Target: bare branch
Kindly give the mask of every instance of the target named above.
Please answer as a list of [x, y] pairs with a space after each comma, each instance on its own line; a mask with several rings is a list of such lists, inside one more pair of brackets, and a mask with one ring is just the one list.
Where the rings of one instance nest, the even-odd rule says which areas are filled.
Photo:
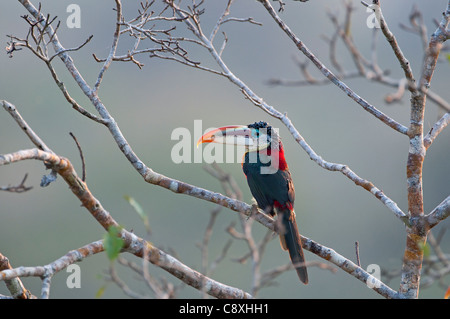
[[34, 187], [30, 186], [25, 186], [25, 182], [28, 176], [26, 173], [23, 179], [19, 185], [13, 186], [0, 186], [0, 191], [5, 191], [9, 192], [20, 193], [28, 191], [32, 189]]
[[74, 140], [77, 146], [80, 156], [82, 164], [82, 181], [85, 182], [86, 180], [86, 175], [85, 162], [84, 157], [81, 146], [80, 145], [77, 139], [72, 132], [69, 132], [70, 135]]
[[[423, 245], [426, 243], [427, 235], [429, 228], [424, 217], [423, 198], [423, 183], [422, 178], [423, 166], [426, 150], [423, 134], [424, 115], [426, 100], [426, 94], [430, 84], [443, 43], [447, 39], [445, 35], [450, 19], [450, 1], [449, 1], [440, 24], [438, 28], [431, 37], [425, 57], [420, 78], [418, 85], [419, 90], [410, 91], [412, 96], [411, 101], [410, 124], [408, 131], [408, 135], [410, 140], [407, 163], [407, 175], [408, 209], [411, 217], [414, 222], [412, 227], [407, 230], [407, 237], [402, 268], [402, 277], [399, 291], [409, 298], [417, 298], [419, 289], [420, 276], [423, 259]], [[439, 216], [443, 215], [438, 213]]]
[[406, 135], [408, 131], [408, 128], [397, 122], [377, 109], [353, 91], [342, 81], [337, 78], [326, 66], [321, 63], [305, 45], [291, 30], [278, 15], [271, 5], [268, 0], [262, 0], [260, 1], [275, 21], [294, 43], [301, 52], [310, 60], [311, 60], [321, 73], [337, 86], [351, 98], [368, 112], [373, 115], [384, 123], [398, 132]]
[[[122, 229], [120, 235], [125, 244], [124, 250], [142, 258], [148, 258], [149, 261], [165, 270], [189, 285], [199, 290], [203, 289], [209, 294], [218, 298], [251, 298], [252, 296], [242, 290], [228, 286], [202, 275], [156, 247], [124, 229]], [[70, 162], [66, 159], [55, 154], [36, 149], [28, 149], [13, 153], [0, 155], [0, 166], [31, 159], [39, 160], [48, 163], [65, 181], [69, 186], [71, 190], [83, 205], [102, 226], [106, 230], [111, 226], [119, 226], [117, 222], [113, 219], [109, 212], [104, 209], [101, 204], [92, 194], [85, 183], [78, 177]], [[9, 279], [20, 276], [39, 276], [47, 279], [43, 283], [43, 291], [42, 296], [47, 298], [49, 289], [49, 281], [58, 268], [59, 263], [55, 266], [52, 264], [42, 267], [22, 267], [16, 270], [0, 275], [1, 280]], [[76, 252], [73, 258], [80, 256]], [[66, 264], [61, 265], [65, 268]]]
[[361, 265], [359, 253], [359, 243], [357, 240], [355, 243], [355, 248], [356, 258], [357, 264], [360, 268]]
[[122, 290], [124, 294], [132, 298], [138, 299], [146, 297], [134, 291], [121, 279], [117, 273], [116, 268], [114, 263], [111, 263], [108, 269], [108, 273], [110, 276], [110, 280], [114, 282]]
[[[238, 289], [227, 286], [206, 277], [191, 269], [171, 256], [126, 230], [122, 229], [120, 235], [125, 243], [125, 250], [139, 257], [145, 257], [144, 252], [148, 252], [148, 257], [150, 261], [198, 290], [204, 289], [210, 295], [221, 298], [226, 296], [236, 298], [252, 298], [250, 295]], [[111, 226], [118, 226], [117, 222], [111, 217], [110, 213], [103, 208], [101, 204], [91, 193], [84, 182], [79, 178], [68, 160], [54, 154], [35, 149], [30, 149], [2, 155], [0, 157], [0, 166], [28, 159], [35, 159], [48, 162], [51, 166], [66, 182], [74, 194], [78, 197], [82, 204], [106, 230]], [[303, 247], [317, 255], [333, 263], [353, 276], [364, 282], [371, 278], [369, 274], [349, 260], [338, 254], [333, 250], [317, 243], [301, 235]], [[54, 272], [53, 270], [49, 273], [48, 267], [32, 267], [25, 270], [21, 269], [11, 274], [4, 275], [2, 279], [8, 279], [22, 275], [27, 276], [28, 272], [50, 279]], [[382, 295], [392, 298], [398, 298], [400, 295], [382, 283], [378, 283], [372, 288]], [[272, 222], [270, 229], [275, 230], [275, 226]], [[267, 219], [271, 218], [264, 214]]]
[[104, 74], [109, 67], [112, 61], [116, 51], [119, 39], [120, 26], [120, 22], [122, 17], [122, 5], [120, 0], [115, 0], [116, 4], [117, 17], [116, 18], [116, 26], [113, 37], [113, 42], [111, 47], [110, 52], [102, 68], [99, 73], [97, 80], [92, 91], [93, 94], [97, 94], [100, 85], [103, 78]]
[[444, 114], [440, 120], [438, 120], [430, 130], [428, 134], [424, 137], [424, 144], [427, 149], [432, 144], [435, 139], [443, 130], [450, 122], [450, 112], [449, 112], [445, 114]]
[[[342, 173], [357, 185], [362, 187], [369, 191], [385, 204], [397, 217], [407, 224], [407, 216], [397, 205], [397, 204], [388, 197], [379, 189], [370, 182], [361, 178], [346, 165], [327, 162], [317, 155], [314, 151], [306, 142], [294, 126], [289, 118], [264, 101], [249, 88], [246, 84], [233, 74], [221, 57], [213, 45], [203, 33], [200, 29], [195, 29], [195, 24], [191, 22], [189, 17], [177, 6], [170, 1], [171, 6], [187, 25], [190, 30], [207, 46], [210, 53], [223, 71], [224, 75], [241, 90], [246, 97], [255, 105], [259, 107], [267, 113], [272, 116], [279, 119], [289, 130], [291, 134], [302, 148], [306, 151], [310, 158], [320, 166], [331, 171], [338, 171]], [[280, 21], [284, 28], [288, 29], [275, 12], [268, 1], [263, 1], [264, 6]], [[402, 126], [398, 126], [396, 122], [391, 122], [391, 119], [386, 117], [387, 121], [405, 134], [408, 128]], [[314, 61], [318, 62], [314, 56]], [[383, 118], [386, 116], [381, 113]]]
[[[274, 284], [273, 280], [280, 275], [287, 271], [294, 269], [295, 265], [290, 263], [277, 267], [262, 274], [261, 279], [260, 285], [253, 290], [257, 291], [263, 288]], [[305, 264], [308, 268], [313, 267], [317, 267], [324, 270], [328, 270], [333, 273], [337, 273], [337, 268], [326, 263], [317, 261], [306, 261]]]
[[14, 105], [4, 100], [0, 101], [4, 109], [12, 116], [19, 126], [30, 139], [36, 147], [37, 147], [41, 150], [49, 152], [53, 152], [52, 151], [40, 138], [32, 129], [26, 122], [22, 117]]
[[[11, 294], [12, 298], [17, 299], [29, 299], [34, 298], [36, 297], [32, 295], [30, 291], [25, 288], [20, 278], [13, 278], [9, 279], [5, 279], [5, 282], [7, 287]], [[0, 253], [0, 273], [5, 270], [9, 270], [13, 269], [11, 266], [7, 257]]]
[[[34, 17], [26, 20], [40, 31], [36, 35], [33, 26], [29, 35], [38, 45], [33, 53], [46, 62], [56, 82], [60, 86], [55, 73], [48, 60], [47, 45], [51, 42], [55, 51], [61, 59], [83, 92], [89, 99], [100, 115], [98, 122], [106, 125], [121, 151], [146, 182], [163, 187], [177, 193], [184, 194], [215, 203], [252, 217], [271, 230], [276, 228], [273, 219], [258, 211], [251, 206], [238, 200], [167, 177], [156, 172], [142, 162], [134, 152], [105, 106], [98, 97], [97, 92], [104, 75], [112, 61], [131, 61], [141, 66], [132, 56], [145, 50], [137, 50], [141, 39], [148, 38], [160, 47], [151, 52], [152, 56], [172, 60], [226, 77], [241, 90], [252, 103], [280, 121], [288, 128], [291, 134], [314, 162], [327, 170], [340, 172], [358, 185], [371, 193], [408, 226], [408, 238], [415, 234], [411, 229], [417, 230], [418, 220], [412, 220], [388, 197], [370, 182], [361, 178], [346, 165], [328, 162], [324, 160], [311, 148], [293, 125], [289, 118], [267, 103], [231, 72], [221, 56], [224, 46], [218, 52], [212, 42], [221, 25], [228, 21], [239, 21], [233, 18], [226, 19], [232, 0], [228, 2], [227, 8], [208, 39], [200, 26], [200, 17], [204, 11], [195, 2], [185, 10], [168, 0], [164, 10], [171, 8], [178, 17], [154, 17], [154, 21], [176, 21], [185, 23], [198, 40], [172, 37], [173, 27], [166, 30], [146, 29], [145, 25], [150, 19], [148, 14], [143, 14], [131, 22], [125, 23], [121, 13], [121, 2], [117, 0], [117, 21], [110, 53], [105, 60], [98, 60], [104, 63], [93, 89], [90, 87], [78, 71], [69, 54], [69, 50], [63, 48], [51, 26], [52, 20], [44, 16], [27, 0], [19, 0]], [[267, 0], [260, 0], [273, 18], [296, 45], [326, 77], [366, 110], [388, 126], [410, 138], [410, 160], [414, 167], [419, 167], [423, 161], [424, 151], [448, 124], [448, 115], [444, 116], [433, 128], [427, 136], [423, 139], [423, 112], [426, 96], [441, 44], [449, 38], [447, 29], [449, 13], [444, 15], [445, 20], [432, 37], [426, 58], [419, 88], [412, 88], [411, 84], [414, 79], [408, 63], [386, 24], [384, 32], [403, 68], [408, 82], [408, 87], [413, 94], [413, 110], [409, 129], [381, 112], [360, 97], [332, 73], [315, 57], [278, 16]], [[148, 259], [184, 282], [200, 290], [207, 289], [208, 294], [220, 297], [228, 296], [248, 298], [252, 296], [240, 290], [223, 285], [201, 275], [137, 236], [124, 230], [121, 235], [126, 242], [126, 251]], [[61, 175], [74, 193], [103, 227], [116, 224], [111, 216], [91, 194], [83, 180], [77, 177], [69, 161], [45, 150], [46, 146], [37, 140], [33, 131], [30, 138], [40, 149], [26, 150], [0, 156], [0, 165], [26, 159], [36, 159], [46, 162], [53, 170]], [[342, 269], [365, 283], [370, 278], [370, 274], [332, 250], [316, 243], [307, 238], [303, 238], [305, 248], [337, 265]], [[188, 57], [187, 52], [181, 45], [183, 41], [197, 44], [207, 49], [222, 71], [216, 71], [202, 66]], [[115, 56], [119, 35], [128, 32], [137, 38], [134, 47], [126, 56]], [[448, 198], [427, 216], [428, 225], [434, 225], [448, 216]], [[410, 196], [414, 177], [421, 176], [421, 170], [413, 172], [408, 171], [409, 208], [414, 218], [418, 216], [421, 202], [415, 200]], [[390, 298], [409, 297], [409, 293], [403, 289], [399, 294], [382, 283], [377, 283], [375, 290], [382, 295]], [[52, 276], [44, 275], [42, 296], [48, 296]], [[247, 240], [251, 250], [256, 252], [259, 247], [254, 242]], [[62, 91], [68, 101], [74, 105], [67, 91], [63, 87]], [[342, 36], [346, 35], [350, 17], [342, 30]], [[159, 39], [154, 36], [155, 32], [162, 34], [163, 39]], [[245, 226], [242, 238], [249, 238]], [[4, 108], [8, 110], [10, 103], [3, 101]], [[48, 36], [49, 41], [45, 44], [44, 33]], [[354, 55], [362, 65], [363, 59]], [[147, 5], [143, 5], [143, 11], [149, 10]], [[404, 86], [397, 85], [399, 93]], [[380, 72], [375, 72], [376, 76], [380, 76]], [[421, 188], [421, 179], [417, 185]]]
[[252, 18], [251, 17], [247, 18], [242, 18], [228, 17], [230, 13], [230, 9], [232, 4], [235, 0], [228, 0], [228, 2], [225, 9], [223, 13], [217, 21], [216, 25], [213, 28], [209, 37], [209, 42], [213, 42], [216, 35], [221, 26], [226, 23], [229, 22], [235, 21], [236, 22], [246, 22], [261, 26], [262, 24], [256, 21]]
[[445, 220], [450, 214], [450, 196], [449, 196], [442, 202], [426, 216], [426, 219], [428, 227], [431, 228], [435, 226], [441, 221]]
[[362, 1], [363, 5], [367, 6], [375, 12], [375, 15], [380, 24], [381, 29], [387, 40], [391, 46], [401, 66], [404, 71], [405, 76], [408, 82], [408, 88], [413, 95], [418, 94], [412, 70], [409, 62], [404, 55], [404, 54], [399, 46], [394, 34], [390, 31], [382, 13], [382, 11], [378, 1], [375, 1], [374, 4], [368, 5]]
[[[351, 45], [345, 44], [352, 55], [355, 64], [360, 66], [359, 70], [347, 71], [338, 63], [336, 56], [336, 44], [338, 37], [345, 38], [349, 37], [348, 32], [341, 26], [337, 20], [332, 20], [337, 18], [336, 14], [331, 14], [332, 22], [337, 26], [336, 31], [330, 39], [325, 36], [322, 37], [329, 43], [329, 51], [330, 61], [339, 73], [337, 77], [341, 80], [349, 79], [362, 76], [371, 81], [375, 81], [384, 85], [397, 88], [395, 93], [388, 94], [385, 98], [386, 103], [398, 102], [403, 96], [408, 83], [406, 78], [396, 79], [388, 77], [388, 70], [382, 71], [377, 62], [377, 52], [376, 48], [378, 29], [374, 27], [371, 47], [372, 57], [370, 62], [362, 56], [356, 48], [352, 48], [354, 45], [350, 38], [343, 42], [350, 41]], [[311, 78], [309, 72], [305, 73], [306, 63], [299, 63], [300, 68], [306, 80], [289, 80], [273, 78], [266, 81], [270, 85], [290, 86], [325, 85], [333, 83], [328, 78], [320, 79]], [[428, 89], [426, 93], [428, 99], [446, 112], [450, 112], [450, 104], [444, 99], [434, 92]], [[350, 14], [348, 8], [344, 26], [348, 25], [348, 21]], [[365, 66], [369, 67], [372, 70], [361, 70]], [[362, 60], [357, 62], [355, 58]], [[356, 53], [351, 51], [356, 49]]]
[[393, 103], [399, 101], [400, 101], [403, 96], [405, 91], [405, 87], [407, 84], [407, 80], [404, 78], [400, 80], [398, 84], [398, 88], [397, 92], [389, 94], [385, 97], [385, 102], [388, 103]]
[[44, 266], [12, 268], [0, 271], [0, 280], [12, 280], [21, 277], [41, 277], [43, 280], [43, 285], [41, 295], [41, 297], [46, 298], [49, 296], [50, 282], [52, 276], [64, 269], [71, 264], [78, 262], [89, 256], [103, 251], [103, 246], [102, 241], [96, 241], [75, 250], [70, 251], [65, 255], [56, 260], [51, 263]]
[[[10, 52], [14, 47], [17, 52], [17, 46], [22, 46], [27, 48], [40, 59], [45, 62], [52, 76], [58, 87], [62, 92], [69, 103], [72, 104], [73, 108], [82, 114], [93, 120], [102, 124], [107, 123], [87, 111], [76, 102], [69, 94], [63, 82], [60, 81], [51, 63], [53, 59], [57, 56], [61, 57], [69, 52], [79, 50], [87, 44], [92, 39], [92, 35], [82, 44], [75, 48], [66, 49], [61, 46], [55, 48], [55, 54], [48, 58], [47, 48], [48, 44], [54, 41], [58, 42], [56, 35], [56, 31], [59, 25], [54, 31], [50, 23], [47, 23], [47, 20], [43, 16], [39, 16], [36, 20], [24, 15], [25, 20], [31, 25], [26, 39], [20, 39], [16, 37], [10, 36], [11, 40], [11, 45]], [[29, 42], [30, 34], [35, 44], [36, 48], [33, 47]], [[45, 33], [47, 34], [49, 39], [47, 43], [44, 43], [43, 38]], [[35, 35], [35, 29], [38, 29], [38, 39]], [[39, 28], [39, 24], [43, 24], [43, 28]], [[40, 7], [38, 13], [35, 12], [36, 15], [40, 14]], [[31, 8], [33, 6], [29, 4]]]
[[[84, 47], [86, 44], [90, 42], [93, 37], [93, 35], [90, 35], [87, 40], [83, 43], [77, 47], [66, 49], [57, 52], [49, 58], [48, 59], [47, 61], [50, 63], [53, 59], [54, 58], [60, 54], [60, 53], [67, 52], [77, 51]], [[53, 34], [56, 34], [56, 30], [55, 33]]]
[[354, 277], [367, 284], [369, 281], [373, 281], [376, 283], [369, 287], [381, 295], [387, 298], [402, 298], [402, 295], [392, 289], [380, 281], [375, 278], [352, 262], [336, 252], [332, 249], [321, 245], [316, 246], [317, 243], [310, 239], [306, 238], [302, 238], [302, 243], [304, 248], [326, 260], [334, 264]]
[[[283, 86], [292, 87], [312, 85], [327, 85], [332, 83], [327, 78], [323, 79], [318, 79], [310, 77], [304, 80], [286, 80], [274, 78], [268, 80], [266, 84], [277, 86], [275, 85]], [[348, 79], [355, 78], [360, 76], [360, 72], [356, 70], [357, 71], [352, 71], [344, 72], [340, 73], [339, 78], [342, 79]]]
[[22, 50], [22, 48], [19, 48], [15, 45], [17, 44], [16, 39], [14, 39], [11, 35], [10, 38], [10, 42], [7, 42], [7, 46], [5, 48], [6, 52], [11, 59], [13, 56], [13, 52]]
[[424, 22], [422, 14], [419, 10], [416, 4], [414, 4], [411, 11], [409, 18], [410, 22], [410, 26], [407, 26], [402, 23], [399, 24], [400, 27], [405, 30], [419, 35], [424, 49], [425, 51], [428, 44], [428, 34], [426, 25]]
[[[369, 182], [362, 179], [358, 176], [345, 165], [330, 163], [322, 160], [309, 146], [294, 127], [287, 116], [282, 114], [264, 102], [257, 96], [239, 79], [231, 72], [215, 50], [213, 46], [203, 34], [201, 29], [195, 29], [195, 24], [191, 23], [184, 12], [177, 7], [173, 7], [180, 16], [180, 19], [185, 22], [188, 26], [201, 41], [206, 45], [218, 64], [224, 70], [224, 75], [239, 87], [251, 98], [252, 102], [273, 116], [279, 118], [288, 128], [294, 137], [316, 163], [329, 170], [336, 171], [340, 171], [352, 180], [358, 185], [367, 189], [379, 199], [401, 219], [405, 222], [406, 216], [391, 199], [390, 199], [381, 191]], [[218, 194], [205, 196], [198, 196], [203, 195], [205, 190], [199, 189], [186, 184], [166, 177], [155, 172], [143, 164], [129, 146], [119, 129], [116, 123], [111, 121], [112, 118], [97, 96], [91, 94], [91, 90], [87, 84], [82, 78], [69, 56], [65, 57], [67, 53], [63, 52], [61, 55], [68, 69], [73, 75], [82, 89], [105, 120], [108, 119], [108, 126], [112, 134], [122, 151], [128, 159], [144, 178], [147, 182], [167, 188], [177, 193], [182, 193], [201, 198], [218, 203], [233, 210], [246, 212], [250, 215], [251, 210], [249, 206], [245, 209], [239, 209], [233, 204], [229, 203], [228, 198], [224, 201]], [[53, 42], [57, 48], [62, 48], [55, 35]], [[256, 217], [259, 222], [267, 223], [257, 213]], [[30, 12], [36, 14], [36, 11], [31, 10]]]
[[[126, 259], [119, 256], [117, 260], [120, 264], [130, 268], [142, 278], [150, 289], [155, 293], [155, 297], [159, 299], [167, 299], [174, 298], [178, 288], [182, 286], [174, 286], [173, 284], [166, 282], [162, 277], [160, 283], [152, 276], [147, 273], [145, 265], [140, 266]], [[147, 261], [144, 258], [143, 261]]]
[[336, 31], [340, 36], [353, 57], [353, 60], [358, 71], [361, 75], [365, 76], [366, 72], [364, 65], [369, 63], [366, 60], [365, 62], [363, 57], [353, 42], [353, 41], [349, 35], [350, 35], [349, 29], [351, 12], [354, 8], [350, 4], [346, 4], [347, 14], [345, 23], [343, 28], [339, 25], [337, 17], [335, 13], [327, 12], [336, 29]]
[[230, 8], [234, 0], [228, 0], [228, 2], [224, 11], [220, 18], [218, 20], [211, 33], [209, 37], [209, 41], [212, 42], [213, 42], [216, 35], [221, 25], [222, 24], [224, 23], [224, 19], [230, 14]]
[[[420, 87], [423, 93], [427, 94], [439, 54], [443, 44], [448, 38], [449, 31], [448, 27], [450, 20], [450, 2], [449, 0], [446, 11], [443, 14], [442, 19], [437, 29], [432, 35], [427, 52], [420, 82]], [[439, 120], [435, 124], [430, 131], [425, 137], [423, 141], [425, 149], [429, 147], [440, 132], [448, 125], [450, 118], [450, 109], [447, 109], [447, 113]]]

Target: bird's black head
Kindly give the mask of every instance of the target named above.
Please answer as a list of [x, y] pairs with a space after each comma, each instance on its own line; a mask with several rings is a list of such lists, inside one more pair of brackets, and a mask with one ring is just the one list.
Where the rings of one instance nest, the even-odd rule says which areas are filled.
[[270, 126], [267, 122], [261, 121], [257, 122], [255, 122], [251, 124], [248, 125], [248, 128], [253, 129], [255, 129], [258, 133], [262, 128], [264, 131], [264, 132], [267, 136], [271, 136], [272, 130], [272, 126]]
[[[273, 149], [279, 149], [281, 142], [277, 130], [275, 129], [266, 122], [262, 121], [258, 121], [248, 125], [248, 128], [251, 129], [252, 134], [253, 138], [258, 140], [259, 145], [258, 149], [262, 149], [266, 148]], [[263, 136], [267, 137], [265, 140]], [[266, 144], [267, 141], [267, 146]]]

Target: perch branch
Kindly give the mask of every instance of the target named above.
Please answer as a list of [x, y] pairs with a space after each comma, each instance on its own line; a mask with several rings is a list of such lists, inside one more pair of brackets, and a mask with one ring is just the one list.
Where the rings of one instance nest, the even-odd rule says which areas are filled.
[[[252, 296], [239, 289], [228, 286], [211, 279], [186, 266], [176, 259], [132, 233], [122, 229], [120, 235], [125, 243], [124, 250], [142, 258], [148, 256], [149, 261], [167, 271], [187, 284], [218, 298], [251, 298]], [[71, 164], [68, 160], [53, 153], [45, 152], [36, 148], [0, 155], [0, 166], [31, 159], [39, 160], [48, 163], [65, 181], [69, 186], [72, 192], [78, 197], [82, 204], [106, 230], [111, 226], [118, 226], [117, 222], [112, 218], [109, 212], [104, 209], [99, 201], [94, 197], [85, 184], [77, 175]], [[331, 249], [321, 245], [301, 235], [304, 248], [336, 265], [361, 281], [371, 278], [368, 273]], [[39, 271], [39, 275], [43, 276], [47, 279], [43, 283], [43, 289], [42, 296], [47, 297], [49, 292], [49, 285], [53, 272], [47, 273], [49, 267], [42, 267], [32, 271]], [[380, 294], [392, 298], [402, 297], [384, 284], [380, 282], [372, 288]], [[270, 221], [270, 230], [276, 231], [273, 219], [261, 213]], [[4, 278], [9, 279], [20, 275], [4, 275]], [[30, 268], [20, 274], [26, 275]]]
[[[201, 29], [196, 29], [195, 23], [191, 22], [189, 16], [174, 3], [169, 1], [168, 4], [175, 10], [178, 15], [187, 26], [199, 39], [208, 49], [208, 50], [222, 70], [225, 76], [242, 91], [245, 96], [255, 105], [259, 107], [267, 113], [272, 116], [279, 119], [289, 130], [291, 134], [297, 142], [306, 152], [313, 161], [323, 168], [332, 171], [337, 171], [342, 173], [357, 185], [362, 187], [370, 192], [395, 214], [403, 223], [408, 224], [407, 215], [399, 208], [395, 202], [388, 197], [379, 189], [370, 182], [360, 177], [346, 165], [342, 164], [331, 163], [322, 159], [307, 143], [294, 126], [289, 118], [264, 101], [249, 88], [246, 84], [233, 74], [221, 57], [213, 45], [203, 33]], [[269, 7], [285, 28], [287, 28], [278, 16], [267, 0], [262, 2]], [[405, 134], [407, 130], [405, 126], [403, 131]], [[315, 57], [313, 62], [318, 60]]]

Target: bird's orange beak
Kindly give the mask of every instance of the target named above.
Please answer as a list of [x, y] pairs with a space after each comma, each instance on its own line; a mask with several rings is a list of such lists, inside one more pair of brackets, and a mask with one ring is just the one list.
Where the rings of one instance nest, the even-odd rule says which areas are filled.
[[213, 143], [228, 144], [237, 145], [250, 146], [254, 144], [252, 137], [252, 130], [245, 125], [230, 125], [214, 129], [203, 135], [198, 139], [197, 143], [197, 147], [203, 143]]

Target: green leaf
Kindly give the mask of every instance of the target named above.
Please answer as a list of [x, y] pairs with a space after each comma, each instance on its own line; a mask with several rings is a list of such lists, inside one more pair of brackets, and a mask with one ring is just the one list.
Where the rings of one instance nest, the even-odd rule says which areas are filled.
[[450, 53], [446, 55], [448, 61], [450, 62]]
[[95, 299], [96, 298], [98, 299], [102, 297], [106, 289], [106, 286], [108, 285], [103, 285], [103, 286], [99, 288], [99, 289], [95, 295]]
[[423, 252], [424, 257], [429, 257], [430, 255], [430, 247], [428, 243], [424, 243], [424, 244], [421, 243], [419, 244], [420, 248]]
[[117, 236], [119, 235], [122, 228], [123, 227], [117, 226], [110, 226], [107, 233], [104, 236], [104, 240], [103, 242], [105, 251], [106, 251], [108, 258], [112, 261], [114, 261], [118, 256], [120, 252], [124, 245], [124, 241], [119, 237]]
[[147, 232], [150, 233], [150, 229], [149, 220], [147, 215], [144, 211], [142, 207], [133, 197], [126, 195], [124, 197], [137, 213], [143, 222], [145, 226]]

